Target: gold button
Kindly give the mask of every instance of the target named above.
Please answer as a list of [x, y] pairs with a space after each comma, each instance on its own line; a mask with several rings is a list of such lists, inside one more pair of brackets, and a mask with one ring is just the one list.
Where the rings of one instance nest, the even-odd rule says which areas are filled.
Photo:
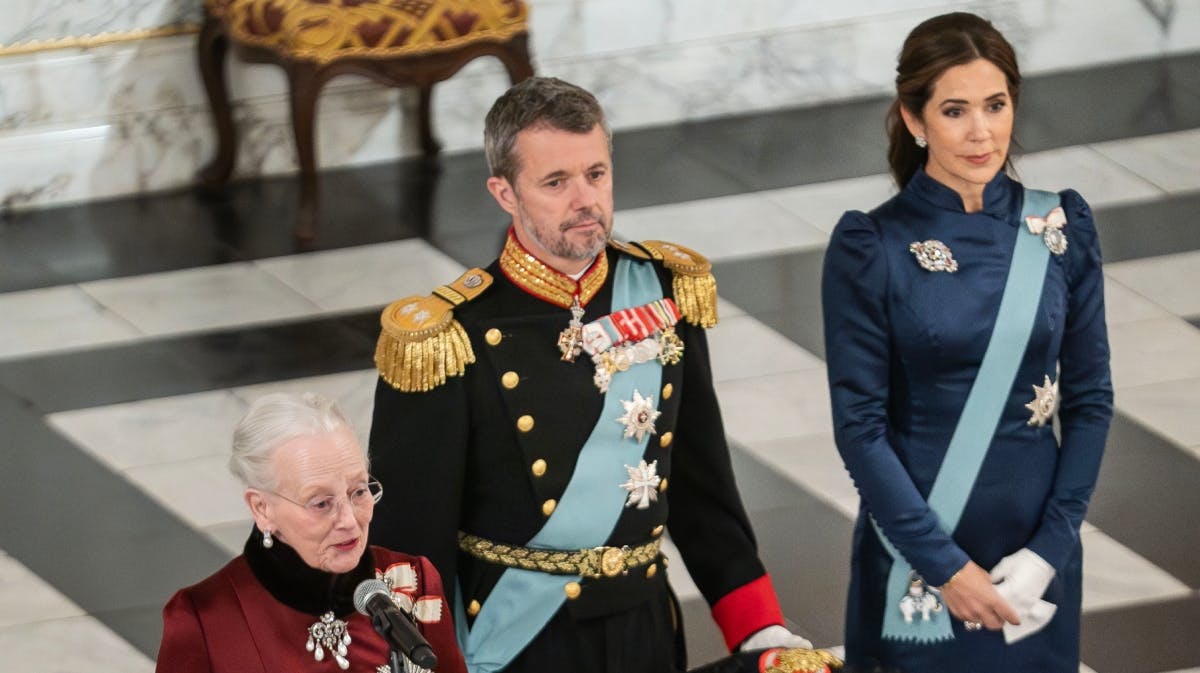
[[661, 480], [659, 486], [659, 491], [664, 493], [667, 489], [668, 485], [668, 479], [664, 477]]
[[529, 432], [534, 426], [534, 420], [532, 416], [528, 415], [523, 415], [517, 419], [517, 428], [522, 432]]
[[494, 346], [498, 345], [503, 340], [503, 336], [500, 330], [496, 328], [490, 328], [485, 334], [485, 339], [488, 344]]
[[564, 592], [567, 598], [571, 600], [577, 599], [581, 592], [581, 585], [577, 582], [569, 582], [564, 587]]
[[660, 537], [664, 530], [664, 525], [659, 525], [652, 528], [651, 535], [654, 537]]
[[472, 600], [467, 607], [467, 611], [470, 616], [476, 616], [480, 612], [481, 608], [480, 603], [476, 600]]
[[557, 503], [555, 499], [548, 499], [543, 503], [542, 507], [542, 511], [545, 516], [549, 517], [554, 511], [556, 507]]
[[543, 459], [536, 459], [531, 466], [531, 472], [536, 477], [540, 477], [544, 475], [547, 469], [547, 462]]
[[662, 558], [662, 564], [665, 570], [669, 565], [669, 560], [667, 556], [663, 555]]
[[648, 566], [646, 573], [646, 578], [648, 579], [652, 578], [656, 575], [657, 571], [657, 565], [653, 563]]
[[659, 442], [661, 447], [665, 448], [669, 446], [673, 440], [673, 433], [669, 431], [664, 433], [660, 438]]
[[670, 383], [668, 383], [663, 386], [661, 398], [665, 400], [670, 398], [673, 393], [673, 385]]
[[516, 372], [512, 371], [508, 371], [502, 375], [501, 380], [502, 385], [507, 389], [513, 389], [519, 384], [520, 378]]

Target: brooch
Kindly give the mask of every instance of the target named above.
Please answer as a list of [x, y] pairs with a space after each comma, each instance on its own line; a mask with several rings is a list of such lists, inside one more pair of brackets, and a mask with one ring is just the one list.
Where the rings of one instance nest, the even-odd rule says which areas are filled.
[[653, 424], [662, 413], [654, 408], [654, 402], [652, 397], [642, 397], [636, 388], [633, 392], [633, 401], [620, 400], [626, 413], [615, 421], [625, 425], [623, 437], [628, 438], [634, 437], [638, 442], [642, 442], [646, 434], [657, 434]]
[[647, 509], [652, 501], [657, 501], [657, 490], [662, 480], [657, 474], [657, 461], [648, 464], [642, 459], [637, 466], [624, 465], [630, 478], [621, 487], [628, 491], [629, 495], [625, 505], [627, 507], [636, 506], [637, 509]]
[[912, 623], [914, 615], [920, 613], [922, 621], [930, 621], [932, 613], [940, 612], [943, 606], [934, 593], [930, 591], [921, 577], [912, 571], [909, 576], [909, 586], [907, 594], [900, 600], [899, 607], [906, 623]]
[[1035, 395], [1035, 399], [1025, 405], [1033, 414], [1026, 424], [1035, 427], [1042, 427], [1051, 419], [1057, 408], [1058, 394], [1058, 382], [1052, 382], [1049, 376], [1045, 376], [1043, 386], [1032, 385]]
[[1067, 221], [1062, 206], [1057, 206], [1048, 213], [1044, 218], [1031, 215], [1026, 217], [1026, 223], [1030, 233], [1042, 236], [1043, 240], [1051, 252], [1056, 255], [1063, 255], [1067, 248], [1067, 240], [1063, 231]]
[[317, 662], [324, 661], [327, 650], [331, 653], [339, 668], [346, 671], [349, 667], [349, 663], [346, 657], [351, 638], [346, 621], [336, 619], [333, 611], [322, 614], [318, 621], [313, 623], [308, 629], [308, 638], [305, 646], [307, 651], [311, 652]]
[[949, 248], [941, 241], [930, 239], [923, 242], [914, 242], [910, 244], [909, 249], [915, 256], [920, 266], [927, 271], [934, 272], [942, 271], [952, 273], [958, 271], [958, 265]]

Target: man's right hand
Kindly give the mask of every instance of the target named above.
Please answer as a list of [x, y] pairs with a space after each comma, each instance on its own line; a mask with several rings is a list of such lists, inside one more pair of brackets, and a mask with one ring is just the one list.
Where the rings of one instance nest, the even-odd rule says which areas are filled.
[[1005, 622], [1016, 625], [1020, 623], [1020, 618], [1011, 604], [998, 594], [986, 571], [970, 560], [953, 578], [939, 589], [944, 603], [954, 617], [965, 622], [977, 622], [985, 628], [995, 631], [1000, 630]]

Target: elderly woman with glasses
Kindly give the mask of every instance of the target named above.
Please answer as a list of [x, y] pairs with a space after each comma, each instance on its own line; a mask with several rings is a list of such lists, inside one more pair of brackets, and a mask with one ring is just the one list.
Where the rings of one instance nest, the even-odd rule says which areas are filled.
[[466, 673], [438, 573], [427, 559], [367, 545], [368, 529], [383, 487], [369, 475], [367, 455], [344, 416], [333, 402], [311, 393], [301, 395], [271, 394], [255, 401], [235, 429], [229, 470], [245, 485], [244, 496], [255, 524], [242, 553], [208, 579], [175, 593], [163, 611], [164, 630], [156, 670], [164, 673], [281, 671], [402, 673], [391, 668], [396, 663], [407, 673], [424, 670], [401, 656], [393, 660], [388, 643], [375, 631], [370, 618], [356, 611], [356, 589], [365, 581], [379, 582], [398, 608], [409, 615], [437, 657], [436, 672]]

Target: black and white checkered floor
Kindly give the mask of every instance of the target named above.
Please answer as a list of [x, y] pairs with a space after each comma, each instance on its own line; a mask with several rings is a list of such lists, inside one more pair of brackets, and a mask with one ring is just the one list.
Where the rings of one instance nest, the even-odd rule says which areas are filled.
[[[493, 257], [507, 222], [485, 192], [483, 157], [476, 153], [444, 157], [436, 167], [415, 160], [324, 174], [322, 233], [313, 249], [297, 251], [289, 235], [295, 188], [289, 179], [235, 184], [226, 200], [206, 201], [185, 192], [11, 215], [0, 222], [0, 512], [0, 657], [6, 671], [152, 671], [162, 604], [174, 589], [207, 575], [238, 551], [250, 524], [239, 490], [223, 468], [229, 431], [249, 400], [268, 390], [315, 389], [337, 397], [365, 435], [374, 378], [371, 362], [379, 308], [393, 298], [424, 292]], [[1099, 672], [1200, 670], [1200, 330], [1200, 68], [1200, 53], [1029, 78], [1016, 130], [1025, 152], [1016, 165], [1023, 182], [1044, 189], [1077, 188], [1095, 208], [1106, 260], [1106, 293], [1118, 413], [1086, 529], [1083, 667]], [[821, 256], [829, 232], [843, 209], [872, 207], [891, 192], [883, 161], [882, 100], [869, 100], [619, 133], [616, 139], [616, 232], [621, 239], [674, 239], [713, 258], [723, 301], [721, 323], [712, 332], [714, 367], [741, 488], [789, 619], [821, 646], [840, 643], [851, 519], [858, 502], [832, 444], [822, 351], [818, 290]], [[705, 605], [678, 563], [671, 578], [684, 600], [694, 664], [719, 655]]]

